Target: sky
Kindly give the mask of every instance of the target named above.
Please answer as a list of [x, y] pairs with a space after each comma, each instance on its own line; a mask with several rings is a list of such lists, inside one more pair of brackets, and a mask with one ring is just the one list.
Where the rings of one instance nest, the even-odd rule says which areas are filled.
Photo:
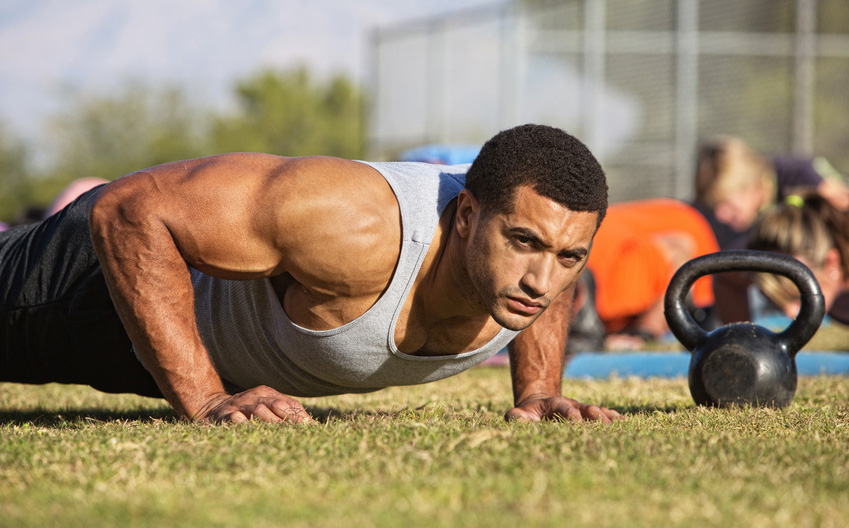
[[369, 33], [375, 28], [494, 3], [490, 0], [140, 0], [1, 0], [0, 5], [0, 120], [16, 135], [36, 143], [43, 134], [47, 118], [62, 108], [73, 91], [101, 94], [130, 80], [143, 80], [152, 84], [177, 84], [187, 88], [195, 99], [217, 105], [226, 105], [234, 80], [266, 67], [284, 68], [305, 64], [319, 74], [345, 72], [360, 80], [367, 68]]

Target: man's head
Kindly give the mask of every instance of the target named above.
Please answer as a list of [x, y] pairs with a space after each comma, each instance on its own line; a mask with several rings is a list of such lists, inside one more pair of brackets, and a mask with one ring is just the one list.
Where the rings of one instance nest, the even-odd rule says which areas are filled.
[[484, 209], [484, 214], [507, 213], [512, 206], [516, 189], [520, 187], [529, 187], [541, 196], [551, 199], [572, 211], [597, 212], [597, 225], [601, 224], [607, 209], [608, 189], [605, 175], [598, 161], [584, 144], [574, 137], [560, 129], [543, 125], [526, 124], [503, 131], [486, 142], [466, 175], [466, 188], [471, 191]]
[[467, 187], [458, 197], [456, 229], [465, 244], [465, 269], [468, 275], [468, 296], [504, 327], [519, 331], [531, 324], [560, 293], [574, 284], [586, 263], [593, 237], [607, 209], [607, 184], [601, 167], [586, 147], [573, 137], [558, 129], [535, 125], [526, 125], [500, 133], [486, 144], [467, 175]]

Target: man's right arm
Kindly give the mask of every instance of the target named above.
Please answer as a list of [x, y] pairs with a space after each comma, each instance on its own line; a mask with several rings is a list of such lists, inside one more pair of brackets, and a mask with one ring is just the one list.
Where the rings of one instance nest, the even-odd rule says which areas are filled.
[[[302, 421], [310, 418], [297, 401], [267, 387], [257, 387], [233, 396], [227, 394], [202, 342], [196, 324], [189, 266], [222, 279], [244, 280], [288, 274], [305, 283], [322, 278], [320, 268], [331, 248], [354, 238], [334, 239], [328, 225], [356, 225], [361, 216], [338, 218], [331, 211], [345, 211], [345, 207], [327, 207], [358, 195], [350, 186], [362, 185], [364, 165], [330, 158], [292, 159], [260, 154], [228, 154], [161, 165], [120, 178], [101, 190], [88, 213], [91, 235], [114, 305], [141, 361], [154, 378], [166, 399], [183, 418], [208, 421], [242, 421], [254, 417], [269, 421]], [[349, 250], [348, 255], [368, 252]], [[327, 268], [337, 274], [339, 266]]]
[[[101, 192], [91, 209], [89, 219], [92, 240], [117, 311], [141, 361], [154, 378], [166, 399], [183, 418], [207, 421], [244, 421], [253, 417], [268, 421], [302, 421], [309, 417], [297, 401], [264, 386], [236, 396], [227, 395], [200, 338], [194, 318], [194, 298], [187, 260], [176, 243], [173, 231], [180, 220], [172, 212], [180, 206], [173, 202], [181, 196], [164, 196], [162, 177], [174, 179], [175, 174], [137, 173], [115, 181]], [[198, 239], [182, 241], [195, 259], [203, 257], [204, 253], [193, 250], [190, 245]], [[189, 208], [196, 205], [190, 196], [182, 205]]]
[[378, 296], [390, 279], [397, 257], [398, 245], [388, 242], [400, 237], [399, 217], [388, 213], [397, 203], [389, 185], [375, 170], [361, 163], [333, 158], [285, 158], [262, 154], [235, 153], [165, 164], [120, 178], [101, 189], [91, 208], [89, 218], [91, 237], [115, 306], [141, 360], [175, 410], [185, 418], [208, 421], [243, 421], [254, 417], [268, 421], [304, 421], [310, 418], [297, 401], [268, 387], [256, 387], [233, 396], [227, 394], [203, 344], [196, 325], [190, 267], [221, 279], [248, 280], [286, 274], [297, 282], [330, 298], [343, 294], [350, 299], [370, 299]]
[[193, 296], [188, 268], [173, 240], [166, 224], [144, 196], [143, 189], [152, 182], [144, 182], [145, 175], [137, 174], [117, 181], [102, 191], [92, 208], [89, 217], [91, 236], [115, 307], [142, 362], [155, 379], [164, 396], [181, 416], [191, 418], [201, 413], [207, 403], [225, 394], [223, 386], [214, 369], [200, 340], [193, 317]]

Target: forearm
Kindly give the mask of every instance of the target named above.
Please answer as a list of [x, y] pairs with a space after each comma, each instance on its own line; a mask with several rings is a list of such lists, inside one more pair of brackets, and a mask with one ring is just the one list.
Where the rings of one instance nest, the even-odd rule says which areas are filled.
[[560, 395], [562, 387], [562, 375], [564, 364], [564, 356], [574, 297], [574, 288], [570, 288], [559, 295], [539, 318], [512, 341], [508, 347], [513, 385], [514, 402], [517, 406], [532, 399]]
[[195, 415], [213, 398], [224, 393], [224, 389], [199, 336], [194, 317], [193, 292], [188, 268], [165, 225], [153, 215], [140, 215], [138, 210], [145, 207], [141, 204], [124, 205], [133, 202], [119, 192], [98, 201], [90, 215], [91, 236], [115, 307], [140, 359], [157, 383], [164, 396], [180, 415], [189, 418]]

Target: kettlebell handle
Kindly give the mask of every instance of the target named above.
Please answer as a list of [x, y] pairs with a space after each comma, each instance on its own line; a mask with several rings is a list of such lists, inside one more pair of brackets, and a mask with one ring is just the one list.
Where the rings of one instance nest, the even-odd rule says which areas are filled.
[[813, 337], [820, 325], [825, 312], [824, 299], [819, 285], [810, 269], [795, 258], [776, 252], [749, 250], [726, 250], [694, 258], [681, 266], [673, 276], [667, 289], [664, 301], [665, 314], [671, 331], [686, 348], [692, 351], [707, 334], [693, 319], [686, 307], [686, 296], [694, 282], [702, 276], [719, 272], [742, 271], [752, 271], [767, 272], [782, 275], [792, 280], [801, 293], [801, 304], [799, 313], [794, 321], [782, 332], [776, 335], [789, 355], [793, 355]]

